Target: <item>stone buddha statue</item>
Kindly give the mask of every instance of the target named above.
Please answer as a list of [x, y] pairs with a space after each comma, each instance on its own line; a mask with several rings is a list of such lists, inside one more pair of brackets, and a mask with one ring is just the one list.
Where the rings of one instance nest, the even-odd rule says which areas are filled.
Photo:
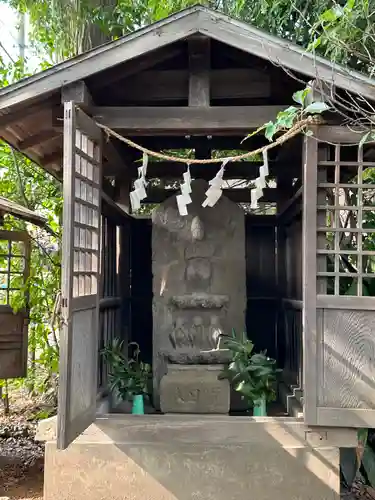
[[[222, 346], [223, 334], [233, 328], [237, 330], [243, 329], [246, 306], [245, 216], [241, 207], [222, 196], [214, 207], [202, 207], [209, 184], [200, 178], [192, 181], [191, 202], [188, 206], [188, 215], [180, 216], [175, 194], [167, 199], [154, 210], [152, 217], [153, 329], [153, 349], [154, 401], [157, 408], [161, 397], [160, 409], [167, 412], [181, 412], [226, 413], [229, 408], [229, 386], [222, 380], [218, 381], [218, 375], [223, 365], [230, 361], [230, 352]], [[206, 404], [207, 397], [214, 389], [225, 395], [223, 406]], [[198, 406], [190, 402], [189, 395], [200, 393]]]
[[181, 317], [177, 318], [174, 328], [170, 335], [170, 339], [173, 350], [168, 350], [166, 354], [169, 362], [173, 364], [220, 364], [228, 362], [230, 358], [230, 352], [221, 346], [221, 337], [223, 333], [218, 316], [214, 315], [210, 316], [210, 324], [206, 326], [201, 316], [196, 315], [192, 319], [190, 328], [187, 327], [185, 320]]

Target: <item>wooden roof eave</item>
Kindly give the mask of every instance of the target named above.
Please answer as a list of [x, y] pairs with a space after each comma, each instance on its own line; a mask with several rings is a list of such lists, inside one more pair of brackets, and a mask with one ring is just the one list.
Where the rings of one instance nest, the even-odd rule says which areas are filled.
[[[56, 150], [54, 153], [47, 156], [40, 154], [33, 148], [28, 148], [24, 149], [20, 147], [20, 143], [11, 127], [10, 127], [5, 130], [0, 131], [0, 137], [7, 143], [17, 151], [23, 154], [27, 158], [41, 167], [45, 170], [57, 180], [61, 181], [62, 177], [62, 152], [61, 148]], [[24, 135], [23, 140], [27, 140], [28, 136]]]
[[200, 33], [241, 50], [303, 74], [313, 79], [317, 78], [343, 89], [375, 101], [375, 88], [374, 81], [360, 73], [331, 62], [306, 51], [294, 44], [266, 33], [245, 23], [204, 7], [197, 6], [182, 11], [156, 23], [136, 31], [117, 40], [103, 45], [57, 65], [45, 71], [0, 90], [0, 110], [4, 110], [58, 90], [63, 86], [95, 74], [165, 46], [186, 38], [196, 33]]
[[44, 217], [34, 213], [33, 211], [15, 202], [4, 197], [0, 196], [0, 213], [5, 214], [9, 214], [13, 216], [34, 224], [41, 227], [45, 227], [47, 224], [47, 219]]
[[[45, 144], [35, 144], [30, 148], [30, 143], [42, 134], [53, 130], [54, 121], [34, 120], [38, 113], [51, 112], [52, 117], [61, 102], [61, 88], [79, 80], [84, 80], [90, 76], [102, 80], [104, 71], [162, 48], [198, 33], [247, 53], [305, 75], [312, 79], [320, 79], [334, 86], [375, 101], [375, 81], [359, 73], [335, 64], [306, 52], [300, 47], [257, 29], [247, 24], [201, 6], [196, 6], [177, 13], [161, 21], [63, 62], [45, 71], [0, 90], [0, 137], [41, 166], [55, 177], [61, 179], [62, 143], [45, 148]], [[43, 127], [37, 127], [38, 123], [43, 123]]]

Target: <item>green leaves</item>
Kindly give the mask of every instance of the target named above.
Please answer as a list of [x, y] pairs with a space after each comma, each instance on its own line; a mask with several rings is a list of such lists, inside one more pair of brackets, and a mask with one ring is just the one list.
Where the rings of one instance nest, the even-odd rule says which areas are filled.
[[306, 97], [311, 91], [312, 90], [308, 87], [303, 90], [298, 91], [293, 94], [293, 96], [292, 96], [294, 101], [302, 106], [304, 106]]
[[122, 400], [132, 400], [134, 395], [144, 394], [148, 394], [148, 382], [151, 371], [151, 366], [139, 360], [140, 352], [139, 345], [134, 342], [128, 344], [128, 350], [130, 354], [127, 356], [124, 351], [124, 342], [114, 338], [111, 345], [106, 346], [101, 353], [105, 358], [109, 365], [109, 379], [111, 391], [117, 392], [119, 396]]
[[375, 140], [375, 131], [370, 130], [370, 131], [367, 132], [362, 136], [360, 141], [359, 142], [359, 147], [363, 146], [365, 143], [374, 142]]
[[320, 114], [329, 109], [330, 109], [329, 105], [324, 102], [319, 101], [309, 104], [306, 108], [302, 111], [306, 114]]
[[265, 137], [271, 142], [273, 137], [276, 133], [277, 132], [277, 128], [276, 124], [272, 122], [268, 122], [265, 127]]
[[311, 91], [311, 87], [306, 87], [305, 89], [297, 91], [293, 95], [293, 100], [300, 106], [290, 106], [284, 110], [280, 111], [277, 115], [275, 121], [270, 121], [247, 136], [246, 139], [264, 130], [264, 134], [268, 141], [272, 142], [276, 134], [290, 129], [301, 119], [306, 115], [311, 114], [320, 114], [329, 109], [329, 105], [327, 103], [318, 101], [310, 103], [306, 107], [306, 99]]
[[289, 129], [293, 126], [295, 122], [299, 115], [300, 111], [297, 107], [291, 106], [286, 109], [278, 113], [275, 122], [269, 122], [264, 126], [265, 130], [265, 136], [271, 143], [276, 133], [282, 130]]
[[330, 23], [335, 21], [344, 14], [344, 10], [341, 6], [336, 4], [331, 8], [327, 10], [320, 15], [320, 21], [323, 22], [328, 22]]
[[264, 397], [269, 401], [273, 400], [275, 396], [274, 386], [277, 372], [275, 360], [266, 356], [265, 352], [253, 354], [254, 345], [247, 337], [246, 333], [244, 332], [241, 339], [235, 338], [227, 338], [225, 345], [232, 353], [232, 361], [222, 372], [220, 378], [225, 378], [230, 381], [234, 389], [250, 402], [254, 402]]

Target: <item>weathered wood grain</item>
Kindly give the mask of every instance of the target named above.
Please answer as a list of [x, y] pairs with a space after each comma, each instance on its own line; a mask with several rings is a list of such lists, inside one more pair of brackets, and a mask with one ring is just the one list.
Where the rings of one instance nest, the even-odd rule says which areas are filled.
[[79, 80], [67, 85], [62, 87], [61, 92], [61, 103], [72, 101], [83, 109], [87, 109], [91, 107], [93, 103], [91, 94], [83, 80]]
[[[127, 103], [135, 102], [140, 103], [143, 101], [152, 102], [178, 100], [187, 100], [189, 92], [189, 74], [188, 70], [148, 70], [121, 81], [121, 86], [115, 90], [117, 97]], [[221, 100], [230, 99], [243, 99], [266, 98], [271, 95], [270, 80], [268, 75], [256, 69], [236, 68], [229, 69], [210, 69], [210, 93], [211, 99]]]
[[210, 106], [210, 62], [211, 50], [210, 39], [206, 37], [199, 37], [188, 40], [189, 62], [189, 92], [188, 105], [194, 107], [206, 107]]
[[139, 134], [144, 135], [158, 133], [181, 134], [181, 132], [188, 133], [200, 133], [206, 135], [211, 132], [234, 131], [248, 131], [253, 128], [257, 128], [267, 122], [275, 119], [278, 112], [287, 107], [284, 105], [271, 105], [267, 106], [236, 106], [214, 107], [136, 107], [93, 107], [94, 119], [110, 128], [121, 130], [128, 134]]
[[317, 307], [324, 309], [329, 309], [365, 311], [374, 311], [375, 309], [374, 298], [372, 297], [340, 296], [326, 295], [322, 295], [318, 294], [317, 299]]
[[303, 316], [303, 347], [304, 357], [303, 362], [304, 384], [304, 412], [305, 422], [310, 425], [316, 425], [317, 421], [317, 367], [316, 360], [318, 344], [317, 331], [316, 302], [316, 254], [317, 238], [316, 234], [317, 216], [316, 212], [317, 196], [317, 174], [318, 152], [317, 142], [311, 137], [305, 137], [304, 148], [303, 187], [303, 298], [304, 305]]
[[22, 151], [28, 150], [52, 140], [61, 135], [60, 131], [53, 128], [51, 129], [45, 129], [37, 133], [26, 138], [18, 143], [18, 149]]
[[105, 78], [96, 78], [94, 74], [88, 78], [89, 85], [92, 92], [100, 91], [101, 92], [105, 91], [107, 87], [119, 82], [121, 83], [121, 87], [125, 86], [130, 78], [136, 85], [138, 74], [139, 73], [145, 74], [150, 68], [181, 55], [182, 51], [181, 45], [177, 43], [172, 46], [164, 47], [153, 51], [135, 59], [129, 61], [120, 66], [116, 66], [106, 70], [105, 73]]
[[319, 406], [339, 409], [346, 408], [357, 408], [373, 410], [373, 417], [375, 422], [375, 338], [374, 334], [375, 328], [375, 315], [373, 311], [337, 310], [325, 310], [324, 314], [322, 338], [323, 342], [323, 359], [324, 371], [319, 374], [321, 385], [321, 390]]
[[100, 234], [101, 208], [102, 156], [101, 131], [89, 117], [75, 107], [74, 102], [66, 102], [64, 106], [64, 205], [62, 267], [62, 315], [64, 319], [60, 342], [60, 372], [58, 426], [58, 447], [63, 450], [95, 419], [97, 386], [100, 273], [99, 265], [101, 241]]
[[323, 125], [318, 128], [316, 135], [317, 139], [321, 141], [325, 141], [334, 143], [349, 144], [354, 144], [359, 143], [364, 134], [363, 128], [354, 129], [356, 128], [334, 125]]

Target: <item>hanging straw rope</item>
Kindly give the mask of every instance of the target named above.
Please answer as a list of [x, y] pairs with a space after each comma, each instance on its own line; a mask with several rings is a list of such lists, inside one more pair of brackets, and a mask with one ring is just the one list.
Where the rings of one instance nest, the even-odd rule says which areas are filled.
[[284, 143], [304, 130], [307, 126], [319, 123], [322, 119], [318, 116], [310, 116], [305, 119], [301, 120], [279, 137], [273, 142], [267, 145], [252, 151], [247, 152], [237, 156], [205, 159], [191, 159], [169, 155], [151, 150], [119, 134], [105, 125], [96, 122], [97, 126], [103, 130], [108, 136], [112, 136], [147, 155], [163, 160], [183, 163], [188, 165], [195, 164], [209, 164], [243, 160], [245, 159], [270, 150]]

